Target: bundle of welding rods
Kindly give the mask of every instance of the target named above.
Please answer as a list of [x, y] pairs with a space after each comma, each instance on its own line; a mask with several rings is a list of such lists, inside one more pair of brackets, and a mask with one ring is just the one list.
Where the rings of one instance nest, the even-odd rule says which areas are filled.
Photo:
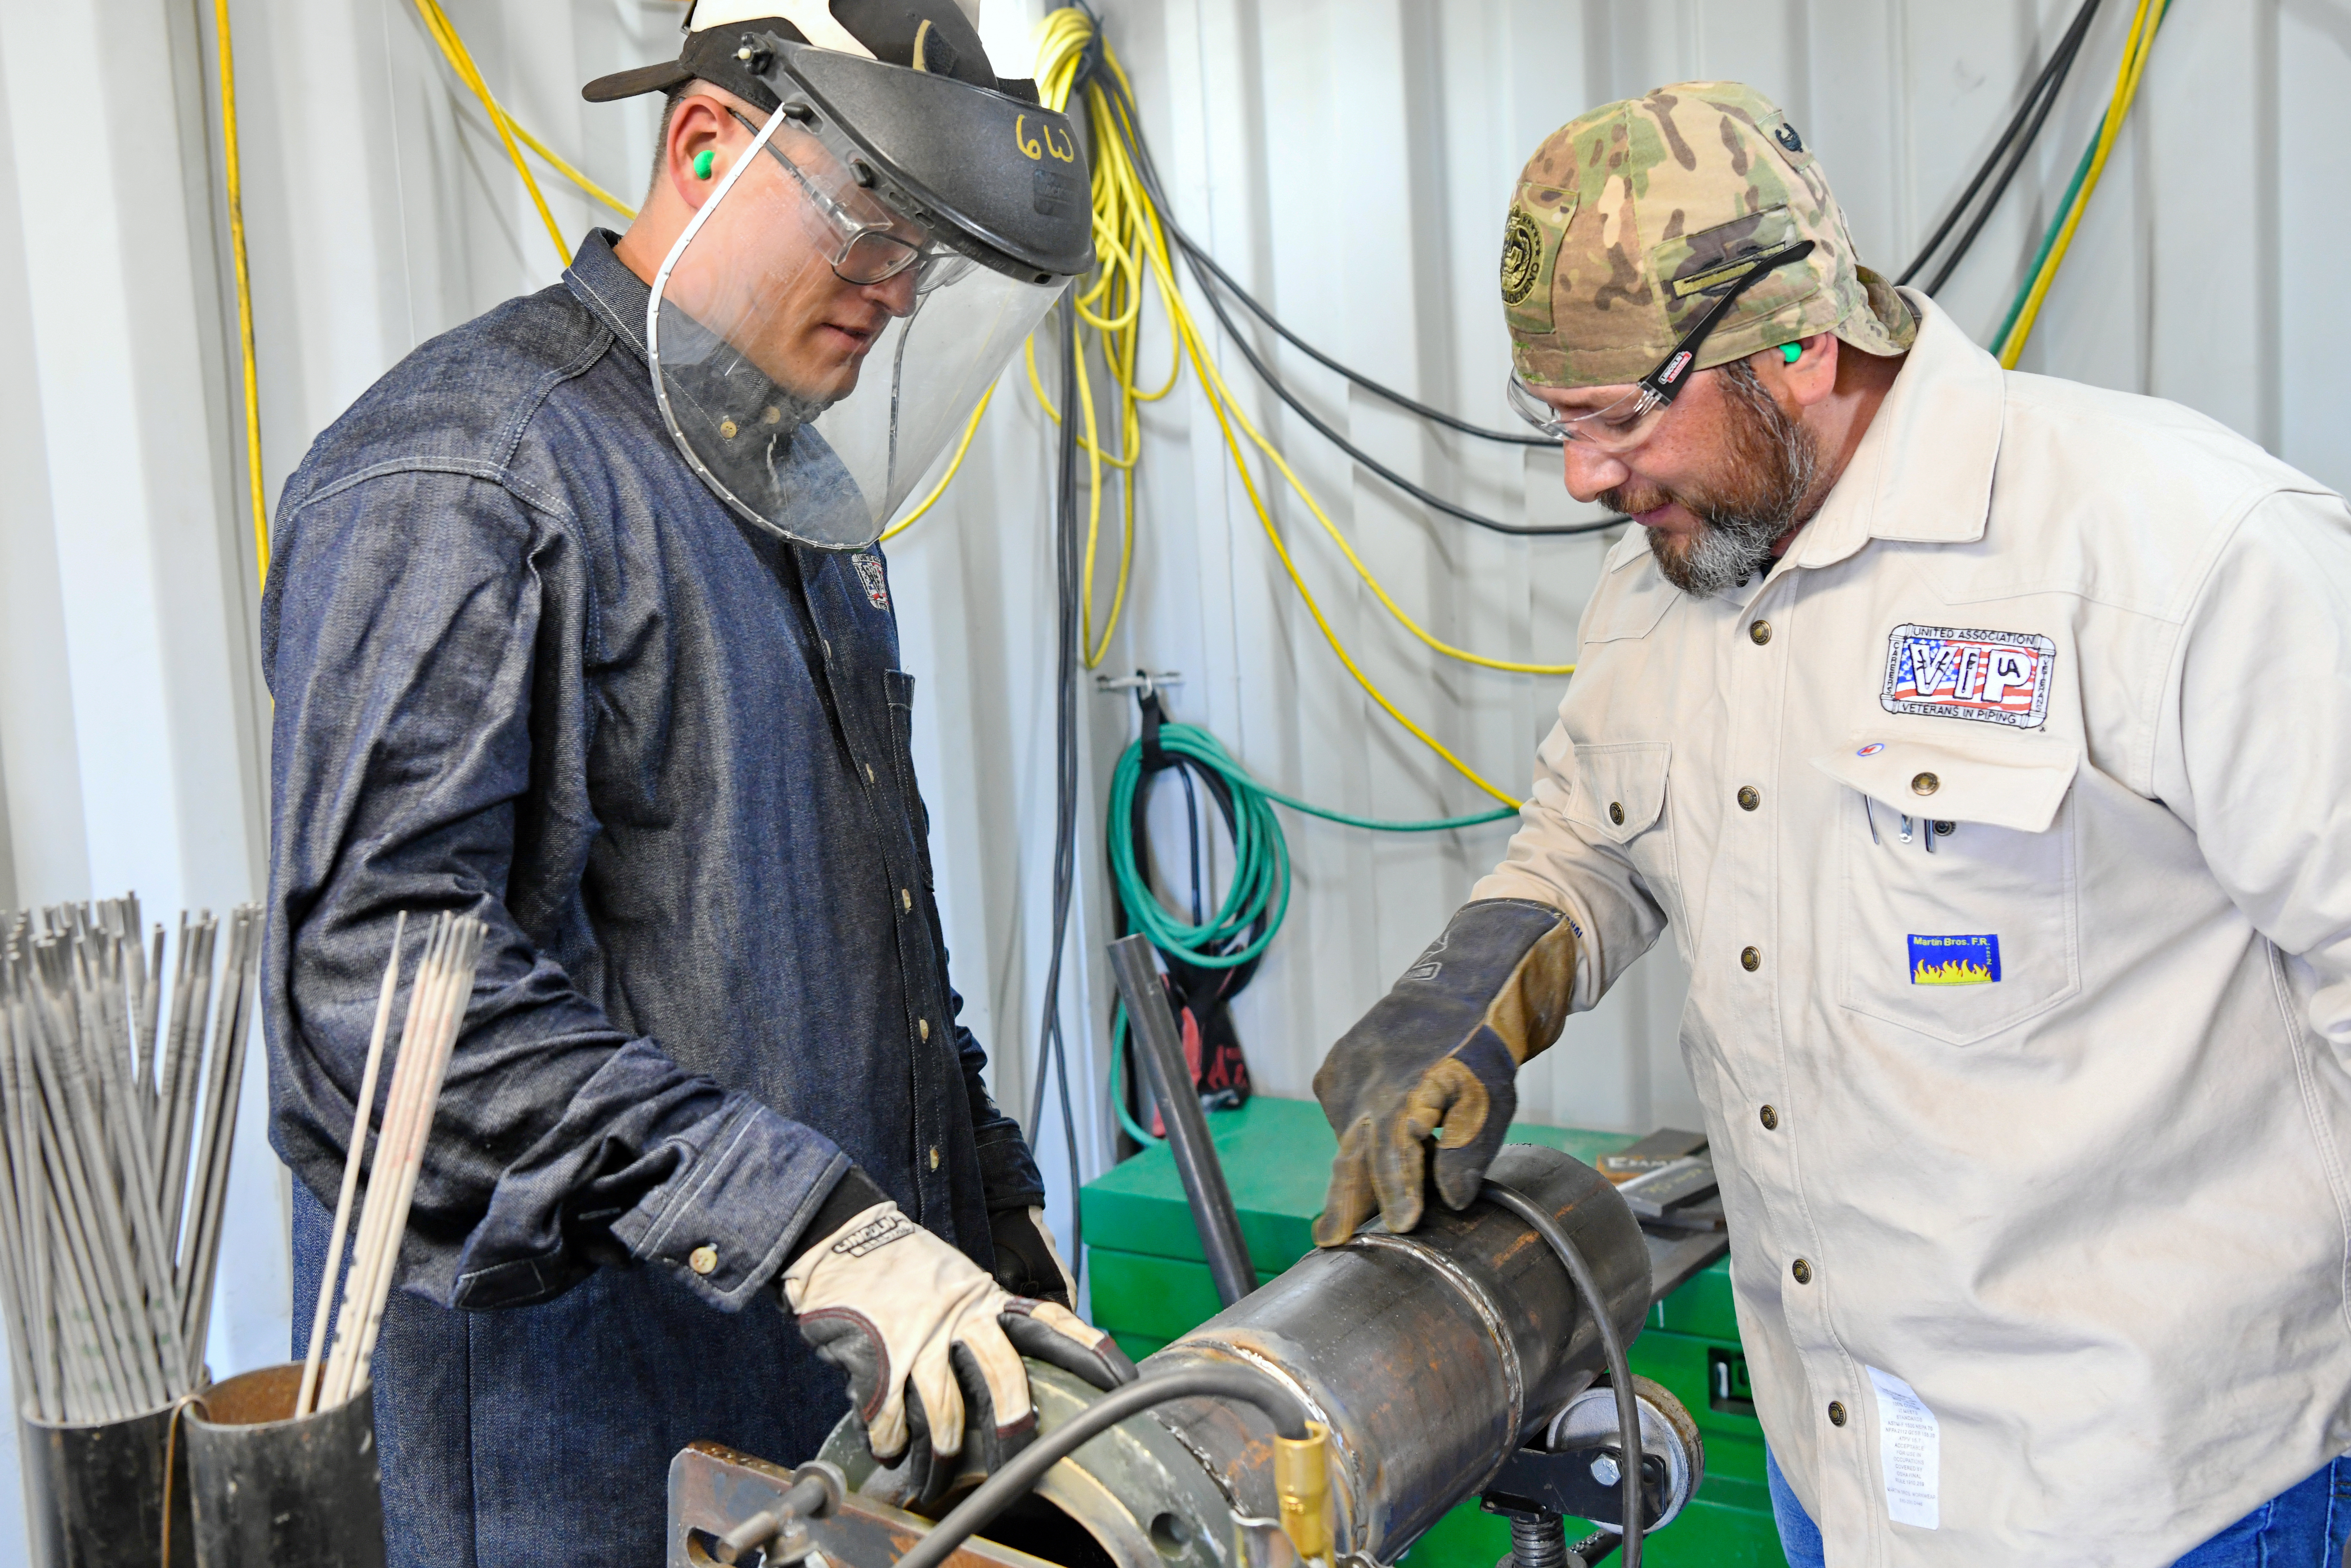
[[0, 940], [0, 1290], [19, 1403], [50, 1423], [106, 1423], [163, 1406], [200, 1386], [260, 943], [260, 906], [232, 910], [225, 960], [216, 964], [220, 922], [208, 912], [181, 917], [167, 1009], [165, 1005], [166, 935], [159, 924], [145, 946], [136, 894], [95, 904], [16, 914]]
[[305, 1363], [293, 1413], [298, 1416], [342, 1404], [366, 1383], [446, 1067], [465, 1017], [486, 928], [481, 920], [443, 914], [434, 918], [412, 986], [394, 1070], [343, 1292], [332, 1350], [321, 1365], [322, 1348], [357, 1191], [401, 969], [406, 915], [399, 915], [377, 1004]]

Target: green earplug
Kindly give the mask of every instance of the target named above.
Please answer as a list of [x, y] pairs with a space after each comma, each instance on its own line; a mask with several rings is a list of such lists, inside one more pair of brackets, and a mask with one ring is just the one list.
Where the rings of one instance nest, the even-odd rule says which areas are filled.
[[1785, 363], [1792, 364], [1801, 358], [1803, 350], [1800, 343], [1792, 342], [1780, 345]]
[[697, 178], [706, 180], [711, 177], [715, 155], [713, 151], [706, 149], [695, 156], [692, 166]]

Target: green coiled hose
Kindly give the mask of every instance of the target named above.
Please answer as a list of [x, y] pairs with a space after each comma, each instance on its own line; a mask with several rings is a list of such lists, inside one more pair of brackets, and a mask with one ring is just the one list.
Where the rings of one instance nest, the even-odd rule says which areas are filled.
[[[1365, 818], [1322, 808], [1259, 784], [1206, 728], [1170, 720], [1157, 726], [1157, 743], [1162, 751], [1186, 758], [1215, 775], [1231, 794], [1234, 867], [1226, 894], [1216, 910], [1196, 925], [1171, 913], [1155, 895], [1137, 861], [1131, 825], [1135, 798], [1144, 778], [1143, 741], [1131, 742], [1118, 760], [1111, 783], [1106, 838], [1113, 881], [1131, 929], [1142, 933], [1165, 956], [1202, 968], [1229, 968], [1249, 962], [1263, 954], [1284, 921], [1290, 896], [1290, 867], [1285, 835], [1272, 808], [1277, 804], [1324, 820], [1376, 832], [1431, 832], [1488, 824], [1517, 815], [1512, 807], [1428, 821], [1399, 821]], [[1114, 1018], [1111, 1053], [1112, 1097], [1126, 1134], [1144, 1145], [1159, 1142], [1130, 1116], [1121, 1083], [1125, 1027], [1123, 1004]], [[1262, 918], [1264, 930], [1252, 940], [1248, 936]]]

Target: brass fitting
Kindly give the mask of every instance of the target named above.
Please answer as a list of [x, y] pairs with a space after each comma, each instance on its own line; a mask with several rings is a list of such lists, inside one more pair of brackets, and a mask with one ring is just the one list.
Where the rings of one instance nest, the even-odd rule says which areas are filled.
[[1329, 1485], [1328, 1451], [1330, 1433], [1328, 1426], [1309, 1420], [1308, 1437], [1301, 1440], [1274, 1437], [1274, 1475], [1282, 1529], [1302, 1561], [1327, 1560], [1332, 1556], [1334, 1531]]

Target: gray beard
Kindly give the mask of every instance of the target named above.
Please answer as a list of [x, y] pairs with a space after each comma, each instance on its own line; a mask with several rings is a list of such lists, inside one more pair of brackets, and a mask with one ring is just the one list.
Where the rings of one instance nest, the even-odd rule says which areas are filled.
[[1771, 517], [1708, 517], [1695, 535], [1677, 541], [1653, 530], [1649, 543], [1661, 573], [1678, 589], [1694, 596], [1711, 597], [1768, 570], [1772, 559], [1772, 547], [1786, 529], [1784, 523]]
[[1774, 545], [1817, 511], [1820, 500], [1812, 494], [1820, 471], [1818, 446], [1811, 432], [1780, 409], [1744, 361], [1730, 362], [1721, 379], [1731, 428], [1725, 446], [1739, 475], [1726, 495], [1680, 497], [1701, 523], [1697, 533], [1678, 540], [1652, 529], [1649, 544], [1661, 573], [1680, 590], [1695, 596], [1712, 596], [1770, 570]]

